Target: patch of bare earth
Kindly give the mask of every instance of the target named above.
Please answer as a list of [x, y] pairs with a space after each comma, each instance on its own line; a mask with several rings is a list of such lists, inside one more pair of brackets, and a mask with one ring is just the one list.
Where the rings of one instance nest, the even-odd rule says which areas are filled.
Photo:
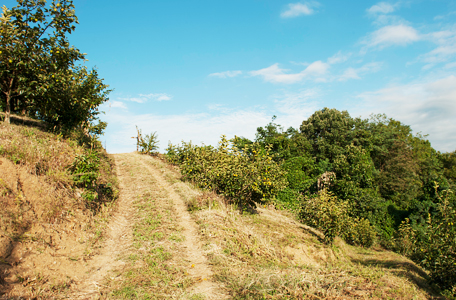
[[[8, 159], [0, 158], [0, 204], [2, 208], [0, 212], [0, 248], [4, 251], [0, 251], [0, 299], [22, 298], [40, 298], [59, 297], [66, 294], [69, 290], [70, 286], [84, 278], [87, 271], [86, 264], [92, 254], [97, 251], [96, 246], [101, 235], [95, 233], [103, 228], [101, 218], [94, 217], [90, 211], [86, 209], [82, 199], [78, 198], [68, 190], [46, 179], [46, 177], [30, 174], [26, 167], [14, 164]], [[104, 216], [105, 212], [100, 212], [99, 217]]]

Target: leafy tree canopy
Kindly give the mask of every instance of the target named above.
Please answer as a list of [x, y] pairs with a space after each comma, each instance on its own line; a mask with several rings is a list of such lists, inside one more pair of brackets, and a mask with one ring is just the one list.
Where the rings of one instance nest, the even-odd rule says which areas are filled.
[[94, 133], [100, 132], [106, 124], [93, 125], [93, 121], [97, 119], [99, 105], [108, 100], [107, 95], [109, 91], [98, 75], [96, 70], [89, 70], [80, 64], [86, 56], [68, 43], [67, 35], [74, 31], [77, 21], [72, 0], [54, 0], [49, 4], [44, 0], [18, 0], [18, 6], [8, 9], [4, 5], [0, 23], [0, 107], [6, 114], [5, 122], [9, 122], [10, 113], [18, 113], [47, 121], [56, 128], [69, 129], [81, 126]]

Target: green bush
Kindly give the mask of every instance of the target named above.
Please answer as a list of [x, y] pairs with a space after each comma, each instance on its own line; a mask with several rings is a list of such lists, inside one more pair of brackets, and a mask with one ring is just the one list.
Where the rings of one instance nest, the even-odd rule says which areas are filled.
[[307, 190], [316, 183], [319, 173], [316, 164], [315, 159], [307, 156], [298, 156], [286, 160], [282, 166], [282, 167], [287, 173], [287, 179], [289, 184], [289, 188], [302, 192]]
[[111, 182], [104, 183], [99, 183], [99, 181], [104, 182], [106, 181], [100, 178], [101, 173], [101, 168], [106, 162], [99, 158], [102, 154], [95, 150], [88, 150], [84, 153], [76, 156], [73, 162], [69, 168], [69, 170], [73, 177], [74, 184], [79, 188], [83, 189], [82, 196], [85, 199], [88, 206], [93, 209], [97, 209], [102, 201], [112, 200], [116, 197], [116, 193]]
[[197, 186], [214, 191], [227, 197], [231, 198], [240, 205], [266, 202], [274, 200], [280, 190], [284, 189], [287, 184], [285, 174], [274, 160], [268, 149], [262, 149], [258, 144], [246, 145], [242, 150], [235, 147], [232, 141], [228, 141], [223, 135], [217, 149], [211, 146], [195, 146], [190, 143], [183, 143], [182, 146], [176, 146], [170, 145], [167, 150], [167, 154], [169, 161], [179, 165], [184, 179], [194, 182]]
[[276, 204], [277, 204], [278, 208], [284, 208], [289, 209], [293, 211], [299, 211], [302, 202], [304, 198], [302, 194], [296, 190], [290, 188], [286, 188], [278, 192]]
[[76, 156], [71, 166], [70, 165], [70, 170], [73, 176], [73, 180], [78, 187], [85, 188], [93, 188], [95, 185], [98, 178], [99, 166], [100, 161], [98, 155], [96, 151], [89, 150], [82, 154]]
[[324, 239], [326, 243], [332, 243], [335, 237], [338, 236], [342, 238], [347, 242], [351, 244], [369, 247], [374, 243], [376, 236], [376, 232], [368, 220], [350, 217], [349, 213], [351, 209], [349, 201], [339, 199], [332, 193], [326, 189], [322, 189], [318, 194], [304, 197], [300, 214], [302, 222], [323, 231], [325, 237]]
[[397, 241], [397, 249], [427, 270], [433, 282], [456, 298], [456, 200], [451, 190], [437, 192], [438, 186], [436, 186], [436, 193], [439, 200], [436, 210], [433, 214], [429, 214], [425, 224], [418, 225], [412, 225], [408, 219], [400, 225]]
[[159, 143], [157, 133], [155, 132], [150, 134], [146, 134], [143, 138], [142, 132], [141, 130], [137, 128], [137, 134], [138, 132], [137, 141], [137, 146], [140, 153], [144, 154], [155, 155], [157, 152]]
[[341, 236], [344, 240], [350, 244], [355, 245], [360, 245], [364, 247], [371, 247], [375, 243], [376, 239], [377, 232], [368, 219], [361, 218], [355, 217], [357, 218], [348, 218], [348, 222], [344, 228], [343, 232], [342, 232]]

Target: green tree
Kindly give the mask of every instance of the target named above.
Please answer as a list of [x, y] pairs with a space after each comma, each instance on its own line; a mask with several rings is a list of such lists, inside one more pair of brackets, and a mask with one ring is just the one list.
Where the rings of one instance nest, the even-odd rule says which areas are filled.
[[455, 183], [456, 185], [456, 151], [452, 151], [454, 152], [444, 153], [440, 154], [439, 158], [443, 165], [443, 169], [444, 175], [454, 187]]
[[74, 13], [74, 6], [71, 0], [54, 1], [47, 8], [45, 0], [34, 1], [30, 0], [19, 0], [16, 7], [8, 10], [4, 5], [0, 26], [1, 30], [0, 55], [0, 83], [2, 107], [6, 112], [6, 122], [9, 122], [9, 116], [11, 112], [16, 112], [19, 108], [24, 112], [36, 96], [43, 93], [61, 80], [62, 73], [71, 76], [69, 70], [77, 60], [85, 58], [77, 49], [69, 47], [66, 35], [74, 30], [77, 19]]
[[9, 123], [11, 113], [27, 114], [32, 117], [43, 119], [55, 127], [64, 128], [84, 127], [88, 131], [99, 132], [106, 125], [102, 122], [94, 126], [93, 121], [97, 119], [99, 105], [107, 100], [107, 85], [103, 84], [96, 70], [88, 71], [86, 67], [78, 65], [84, 58], [84, 54], [68, 43], [67, 35], [74, 31], [77, 21], [72, 0], [54, 0], [48, 5], [45, 0], [18, 0], [18, 5], [8, 10], [4, 5], [2, 16], [0, 20], [0, 108], [7, 113], [5, 121]]
[[347, 146], [352, 144], [356, 146], [360, 146], [370, 151], [370, 144], [372, 137], [367, 127], [368, 121], [357, 118], [353, 119], [347, 111], [339, 111], [335, 109], [324, 108], [324, 109], [317, 111], [310, 117], [301, 123], [300, 130], [301, 134], [310, 142], [312, 154], [319, 160], [326, 159], [332, 161], [338, 156], [344, 153]]

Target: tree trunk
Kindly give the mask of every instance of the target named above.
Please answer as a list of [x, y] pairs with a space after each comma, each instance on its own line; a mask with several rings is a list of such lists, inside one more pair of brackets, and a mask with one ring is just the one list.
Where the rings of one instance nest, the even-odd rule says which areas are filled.
[[5, 92], [6, 98], [6, 111], [4, 123], [10, 124], [10, 120], [11, 106], [12, 102], [11, 104], [12, 97], [11, 97], [14, 78], [11, 78], [9, 81], [8, 92]]
[[8, 124], [10, 124], [10, 115], [11, 109], [10, 105], [11, 99], [10, 92], [8, 93], [6, 93], [6, 111], [5, 118], [4, 122]]

